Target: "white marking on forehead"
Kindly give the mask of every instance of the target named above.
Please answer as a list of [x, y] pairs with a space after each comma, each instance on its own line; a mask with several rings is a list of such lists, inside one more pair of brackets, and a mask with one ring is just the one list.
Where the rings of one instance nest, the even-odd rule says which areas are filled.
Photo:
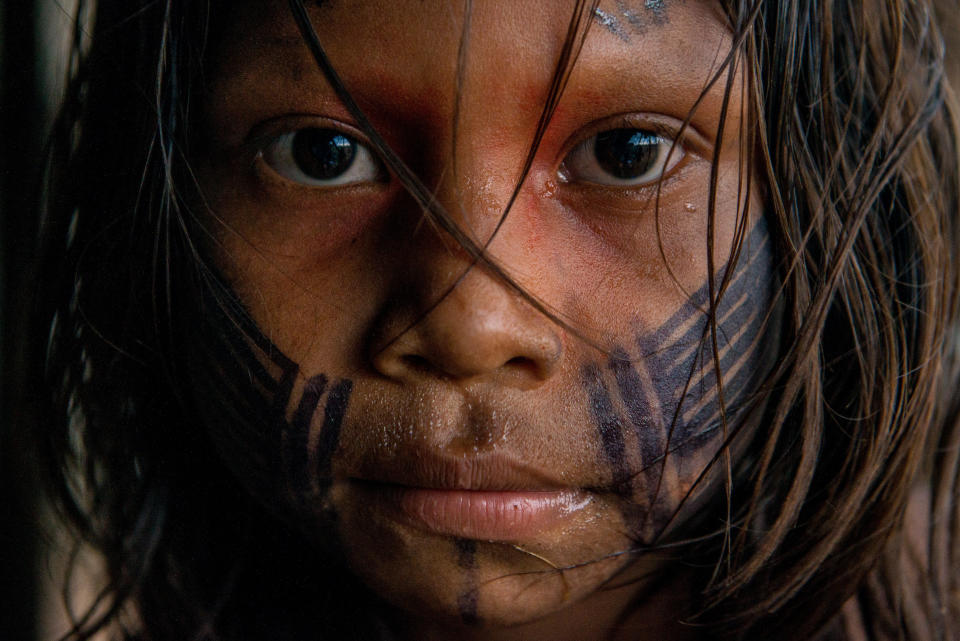
[[612, 33], [624, 41], [628, 41], [629, 38], [619, 21], [615, 16], [599, 8], [595, 8], [595, 17], [598, 23]]
[[623, 0], [616, 0], [617, 9], [636, 33], [642, 33], [647, 27], [661, 25], [667, 22], [666, 5], [666, 0], [644, 0], [643, 7], [646, 11], [639, 11], [630, 6]]
[[642, 34], [649, 26], [658, 26], [668, 22], [666, 11], [666, 0], [643, 0], [642, 9], [636, 8], [623, 0], [615, 0], [616, 11], [612, 12], [597, 7], [594, 12], [594, 19], [609, 32], [625, 42], [630, 40], [631, 35]]

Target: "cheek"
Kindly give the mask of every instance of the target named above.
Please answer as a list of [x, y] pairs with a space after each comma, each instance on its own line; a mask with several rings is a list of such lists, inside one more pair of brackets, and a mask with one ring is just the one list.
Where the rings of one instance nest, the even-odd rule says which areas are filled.
[[[715, 331], [708, 322], [711, 291], [705, 283], [663, 323], [652, 329], [635, 322], [635, 333], [612, 349], [606, 361], [586, 361], [566, 383], [570, 386], [554, 397], [558, 406], [567, 407], [590, 423], [586, 427], [565, 429], [548, 440], [559, 443], [555, 448], [539, 434], [509, 426], [529, 421], [529, 417], [502, 413], [500, 434], [487, 434], [487, 441], [515, 439], [531, 458], [548, 458], [568, 478], [609, 490], [624, 505], [624, 521], [637, 539], [651, 541], [717, 450], [727, 427], [737, 426], [752, 400], [750, 392], [767, 369], [776, 342], [767, 328], [772, 297], [773, 268], [767, 231], [761, 221], [746, 240], [739, 263], [729, 276], [719, 269], [713, 294], [717, 298]], [[413, 424], [441, 425], [445, 419], [442, 403], [406, 426], [390, 414], [409, 414], [369, 385], [360, 383], [361, 404], [353, 408], [354, 380], [327, 372], [305, 376], [322, 368], [311, 365], [302, 368], [271, 343], [257, 357], [264, 371], [261, 403], [273, 416], [250, 412], [260, 424], [274, 425], [273, 436], [260, 438], [253, 446], [264, 475], [273, 474], [296, 510], [323, 511], [336, 461], [347, 470], [362, 465], [362, 458], [398, 457], [410, 439], [431, 440], [414, 430]], [[237, 420], [215, 439], [230, 451], [229, 460], [248, 460], [237, 434], [258, 429], [236, 429], [243, 421]], [[348, 409], [354, 416], [347, 443], [341, 445], [341, 434]], [[263, 460], [277, 461], [278, 467], [270, 473]], [[224, 425], [222, 415], [210, 421], [214, 425]], [[543, 403], [539, 411], [550, 412], [550, 403]], [[343, 371], [335, 365], [326, 372]]]
[[[629, 553], [655, 544], [677, 521], [677, 512], [731, 430], [740, 429], [752, 400], [751, 391], [767, 369], [775, 344], [766, 330], [774, 283], [770, 243], [761, 221], [746, 240], [738, 263], [728, 276], [719, 268], [713, 293], [705, 283], [656, 328], [640, 323], [602, 359], [587, 355], [586, 347], [543, 393], [536, 407], [517, 397], [497, 397], [487, 403], [501, 413], [487, 412], [482, 399], [474, 409], [489, 420], [473, 421], [475, 447], [499, 447], [591, 494], [591, 504], [566, 526], [518, 545], [421, 534], [386, 517], [345, 478], [377, 478], [377, 466], [396, 466], [425, 448], [443, 448], [445, 426], [458, 411], [438, 401], [418, 415], [410, 409], [428, 405], [397, 402], [398, 391], [375, 381], [349, 378], [342, 364], [297, 364], [268, 342], [251, 350], [264, 373], [257, 378], [259, 413], [245, 410], [243, 394], [223, 404], [234, 418], [211, 417], [216, 441], [240, 479], [271, 508], [299, 524], [311, 540], [333, 544], [338, 554], [375, 592], [401, 607], [446, 612], [468, 623], [481, 619], [509, 624], [532, 619], [592, 592], [637, 556]], [[709, 500], [714, 484], [706, 481], [696, 491], [701, 500]], [[715, 330], [708, 321], [711, 295], [717, 300]]]
[[321, 372], [352, 372], [365, 366], [365, 332], [371, 319], [377, 314], [379, 302], [391, 293], [390, 270], [383, 270], [383, 245], [397, 234], [383, 220], [371, 220], [387, 196], [379, 194], [372, 205], [356, 194], [339, 203], [339, 216], [330, 215], [332, 204], [310, 201], [311, 207], [294, 202], [283, 208], [236, 176], [239, 170], [223, 175], [203, 166], [198, 171], [207, 186], [203, 194], [211, 211], [223, 212], [209, 222], [214, 233], [208, 240], [208, 250], [230, 289], [256, 324], [254, 332], [267, 338], [272, 352], [259, 357], [269, 362], [273, 352], [295, 358], [304, 377]]
[[[329, 488], [333, 456], [339, 445], [343, 423], [349, 404], [354, 382], [349, 379], [328, 380], [324, 374], [318, 374], [309, 379], [303, 387], [302, 394], [290, 421], [284, 425], [281, 459], [291, 497], [296, 507], [302, 509], [325, 509], [325, 499]], [[319, 421], [319, 431], [310, 429], [316, 415]]]
[[[650, 542], [658, 539], [668, 526], [676, 526], [676, 511], [695, 487], [701, 500], [710, 494], [711, 483], [699, 480], [728, 437], [741, 430], [749, 430], [749, 414], [756, 404], [755, 391], [771, 368], [778, 344], [775, 329], [778, 317], [773, 305], [774, 271], [767, 226], [761, 220], [743, 244], [740, 260], [728, 275], [725, 268], [718, 270], [713, 290], [705, 283], [666, 321], [657, 328], [639, 330], [632, 340], [617, 346], [605, 362], [583, 366], [581, 377], [602, 451], [610, 469], [613, 491], [623, 497], [624, 519], [638, 541]], [[710, 323], [711, 308], [715, 310], [716, 323]]]

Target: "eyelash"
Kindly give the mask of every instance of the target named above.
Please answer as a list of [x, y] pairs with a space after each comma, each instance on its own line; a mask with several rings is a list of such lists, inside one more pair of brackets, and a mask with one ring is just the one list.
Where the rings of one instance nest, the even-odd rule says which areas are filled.
[[[651, 187], [663, 185], [686, 161], [690, 150], [688, 140], [695, 150], [700, 148], [698, 134], [691, 128], [681, 129], [680, 123], [671, 118], [654, 114], [624, 114], [597, 121], [579, 130], [575, 136], [568, 139], [563, 158], [557, 171], [559, 179], [572, 187], [593, 188], [604, 190], [611, 194], [618, 192], [638, 193]], [[598, 146], [611, 143], [615, 144], [638, 138], [644, 146], [656, 145], [656, 156], [652, 159], [650, 170], [627, 176], [616, 176], [609, 173], [605, 176], [590, 175], [592, 171], [604, 171], [597, 161]], [[589, 167], [577, 162], [587, 159], [595, 166]]]
[[[591, 128], [594, 133], [569, 148], [557, 170], [557, 177], [562, 184], [633, 190], [662, 182], [684, 159], [687, 153], [683, 145], [674, 141], [675, 135], [659, 123], [636, 122], [636, 118], [625, 116]], [[335, 188], [361, 184], [384, 183], [389, 181], [389, 174], [373, 150], [356, 135], [341, 128], [321, 125], [288, 130], [267, 140], [257, 153], [258, 158], [285, 180], [311, 188]]]
[[[685, 153], [682, 147], [652, 130], [632, 127], [603, 130], [578, 144], [565, 156], [558, 173], [562, 181], [569, 183], [590, 184], [612, 187], [637, 188], [657, 183], [684, 159]], [[621, 154], [615, 154], [613, 147], [621, 147]]]
[[305, 127], [283, 133], [273, 138], [258, 151], [258, 156], [280, 176], [295, 183], [316, 188], [330, 188], [370, 182], [384, 182], [388, 177], [385, 169], [373, 151], [365, 144], [352, 135], [331, 127]]

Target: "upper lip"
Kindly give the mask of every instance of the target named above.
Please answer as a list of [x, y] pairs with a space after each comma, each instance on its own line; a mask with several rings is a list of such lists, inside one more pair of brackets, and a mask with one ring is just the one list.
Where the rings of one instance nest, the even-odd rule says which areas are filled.
[[350, 476], [356, 480], [430, 489], [482, 491], [556, 491], [570, 488], [537, 469], [500, 452], [461, 454], [446, 454], [430, 449], [417, 448], [412, 450], [406, 450], [387, 461], [382, 460], [370, 461], [362, 466], [359, 474]]

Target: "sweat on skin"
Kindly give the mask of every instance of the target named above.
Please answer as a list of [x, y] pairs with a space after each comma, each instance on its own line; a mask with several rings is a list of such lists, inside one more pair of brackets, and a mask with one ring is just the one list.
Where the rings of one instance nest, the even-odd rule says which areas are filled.
[[[716, 138], [724, 84], [706, 94], [681, 137], [680, 130], [731, 36], [709, 3], [601, 3], [631, 37], [623, 38], [597, 17], [518, 198], [495, 235], [537, 120], [567, 25], [570, 9], [548, 1], [478, 3], [471, 18], [464, 77], [458, 84], [456, 64], [465, 18], [460, 7], [430, 2], [337, 2], [309, 10], [322, 44], [346, 85], [386, 141], [435, 192], [438, 202], [527, 291], [605, 347], [601, 351], [533, 309], [526, 300], [423, 220], [422, 211], [383, 167], [321, 73], [282, 2], [250, 3], [231, 15], [204, 106], [209, 139], [196, 163], [206, 201], [224, 224], [214, 252], [228, 282], [293, 375], [275, 390], [279, 423], [280, 501], [319, 540], [334, 535], [342, 560], [376, 595], [394, 606], [395, 627], [411, 638], [598, 638], [611, 633], [644, 581], [608, 588], [611, 579], [643, 577], [662, 562], [629, 552], [658, 538], [723, 440], [715, 369], [723, 371], [727, 416], [735, 426], [766, 357], [763, 336], [773, 269], [756, 193], [743, 194], [736, 121]], [[713, 228], [714, 277], [722, 279], [739, 229], [749, 231], [717, 306], [717, 364], [707, 326], [710, 224]], [[656, 638], [690, 638], [661, 600], [675, 598], [680, 583], [660, 591], [636, 611]], [[707, 215], [711, 160], [718, 145], [720, 170], [713, 220]], [[612, 172], [595, 154], [602, 139], [625, 160]], [[308, 161], [314, 152], [347, 167], [331, 178]], [[628, 175], [638, 158], [651, 159], [645, 174]], [[504, 514], [519, 505], [533, 505], [520, 520]], [[629, 16], [647, 15], [642, 34]], [[739, 114], [734, 91], [730, 114]]]

